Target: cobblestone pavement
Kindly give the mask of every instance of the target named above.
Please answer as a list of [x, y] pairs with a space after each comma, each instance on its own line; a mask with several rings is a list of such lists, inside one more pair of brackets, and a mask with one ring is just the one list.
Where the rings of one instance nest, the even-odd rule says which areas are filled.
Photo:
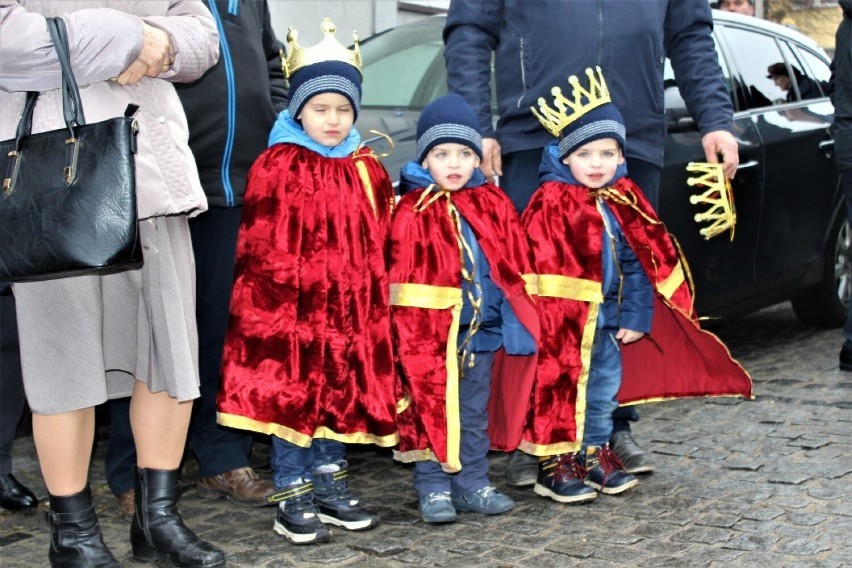
[[[420, 522], [409, 467], [393, 463], [389, 452], [367, 448], [350, 450], [353, 489], [365, 504], [382, 515], [382, 525], [368, 532], [347, 532], [335, 528], [330, 544], [294, 547], [272, 531], [274, 508], [244, 509], [223, 500], [201, 500], [190, 488], [180, 503], [184, 518], [198, 533], [226, 550], [229, 566], [275, 568], [325, 565], [355, 567], [441, 566], [488, 567], [615, 566], [839, 567], [852, 565], [852, 441], [852, 375], [836, 370], [841, 331], [810, 328], [798, 323], [785, 304], [724, 325], [715, 329], [754, 378], [756, 401], [728, 399], [687, 400], [647, 405], [634, 431], [639, 440], [653, 450], [657, 471], [641, 478], [639, 488], [620, 497], [602, 496], [590, 504], [566, 506], [505, 485], [502, 474], [506, 455], [492, 455], [492, 480], [518, 502], [509, 514], [491, 517], [462, 512], [456, 525], [432, 526]], [[0, 511], [0, 564], [5, 568], [47, 566], [48, 535], [41, 514], [16, 514]], [[98, 444], [91, 477], [105, 539], [121, 562], [132, 567], [128, 538], [129, 524], [118, 516], [103, 478], [103, 444]], [[31, 438], [23, 437], [16, 442], [15, 472], [42, 499], [47, 495], [38, 473]], [[262, 465], [269, 447], [258, 443], [254, 459]], [[193, 477], [191, 463], [184, 476]]]

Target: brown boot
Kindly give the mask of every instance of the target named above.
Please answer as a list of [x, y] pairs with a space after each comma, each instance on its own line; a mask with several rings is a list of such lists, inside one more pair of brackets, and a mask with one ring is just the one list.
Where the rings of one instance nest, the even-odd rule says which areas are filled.
[[132, 488], [125, 492], [115, 495], [115, 503], [123, 518], [128, 521], [132, 520], [134, 515], [135, 507], [134, 502], [135, 492]]
[[275, 492], [273, 482], [261, 479], [250, 467], [244, 467], [225, 472], [211, 477], [198, 477], [196, 487], [197, 493], [200, 497], [212, 499], [224, 497], [235, 503], [250, 506], [262, 506], [267, 504], [267, 498]]

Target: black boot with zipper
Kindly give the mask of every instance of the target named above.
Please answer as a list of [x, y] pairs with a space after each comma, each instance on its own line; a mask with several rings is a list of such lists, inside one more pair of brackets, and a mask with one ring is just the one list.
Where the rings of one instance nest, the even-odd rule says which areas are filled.
[[44, 513], [51, 530], [51, 543], [49, 553], [50, 566], [54, 568], [122, 568], [103, 541], [102, 535], [92, 502], [90, 488], [88, 484], [81, 492], [61, 497], [49, 495], [50, 510]]
[[166, 556], [173, 565], [182, 568], [212, 568], [225, 566], [225, 555], [221, 550], [199, 538], [185, 525], [177, 509], [180, 493], [179, 470], [162, 470], [135, 468], [134, 472], [135, 504], [135, 512], [131, 527], [131, 542], [134, 560], [151, 562]]

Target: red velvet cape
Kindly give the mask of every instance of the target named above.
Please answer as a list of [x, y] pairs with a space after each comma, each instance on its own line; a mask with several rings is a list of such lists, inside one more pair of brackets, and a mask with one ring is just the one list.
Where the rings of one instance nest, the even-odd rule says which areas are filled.
[[[538, 343], [539, 329], [537, 309], [526, 280], [534, 281], [527, 243], [514, 207], [502, 191], [493, 184], [452, 192], [437, 193], [422, 189], [407, 193], [397, 205], [392, 226], [390, 268], [392, 318], [405, 391], [401, 398], [399, 419], [400, 445], [396, 458], [405, 461], [435, 459], [448, 473], [461, 469], [459, 454], [459, 379], [457, 347], [462, 298], [461, 261], [457, 229], [449, 210], [454, 206], [471, 228], [491, 268], [491, 277], [510, 303], [520, 322]], [[493, 449], [514, 450], [520, 441], [535, 370], [536, 356], [509, 356], [501, 349], [495, 356], [489, 408], [489, 433]]]
[[[530, 242], [538, 279], [542, 334], [538, 371], [527, 428], [520, 448], [535, 455], [550, 455], [577, 451], [582, 438], [586, 387], [593, 339], [602, 293], [602, 245], [603, 219], [594, 196], [588, 188], [555, 181], [544, 182], [532, 198], [522, 220]], [[640, 341], [622, 347], [623, 375], [618, 399], [621, 404], [695, 396], [751, 396], [751, 380], [717, 337], [700, 329], [693, 310], [692, 296], [683, 266], [669, 235], [640, 190], [630, 179], [622, 178], [613, 187], [599, 192], [621, 225], [625, 237], [655, 288], [654, 314], [651, 333]]]
[[227, 426], [273, 434], [306, 448], [314, 437], [392, 446], [396, 444], [396, 391], [389, 308], [389, 288], [384, 256], [390, 223], [393, 194], [390, 179], [374, 155], [366, 147], [345, 158], [327, 158], [298, 145], [280, 144], [268, 148], [252, 166], [247, 184], [238, 239], [229, 325], [223, 355], [223, 381], [218, 400], [218, 422]]

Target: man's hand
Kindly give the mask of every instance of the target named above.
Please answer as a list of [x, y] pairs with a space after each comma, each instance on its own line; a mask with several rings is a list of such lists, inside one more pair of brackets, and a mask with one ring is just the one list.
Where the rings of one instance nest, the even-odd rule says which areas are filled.
[[730, 132], [723, 130], [708, 132], [702, 138], [702, 146], [705, 152], [707, 162], [712, 163], [719, 163], [719, 157], [720, 153], [722, 157], [723, 170], [727, 178], [732, 179], [735, 177], [739, 163], [738, 146], [736, 141]]
[[480, 167], [483, 173], [490, 183], [494, 181], [494, 176], [502, 176], [502, 170], [501, 147], [495, 138], [483, 138], [482, 142], [483, 150], [483, 158]]
[[639, 340], [645, 335], [644, 332], [626, 329], [627, 328], [622, 328], [616, 333], [615, 338], [621, 341], [625, 345]]
[[143, 31], [143, 42], [142, 49], [137, 59], [130, 64], [115, 80], [122, 85], [135, 84], [145, 76], [155, 77], [169, 70], [173, 60], [172, 50], [168, 34], [164, 31], [142, 21]]

